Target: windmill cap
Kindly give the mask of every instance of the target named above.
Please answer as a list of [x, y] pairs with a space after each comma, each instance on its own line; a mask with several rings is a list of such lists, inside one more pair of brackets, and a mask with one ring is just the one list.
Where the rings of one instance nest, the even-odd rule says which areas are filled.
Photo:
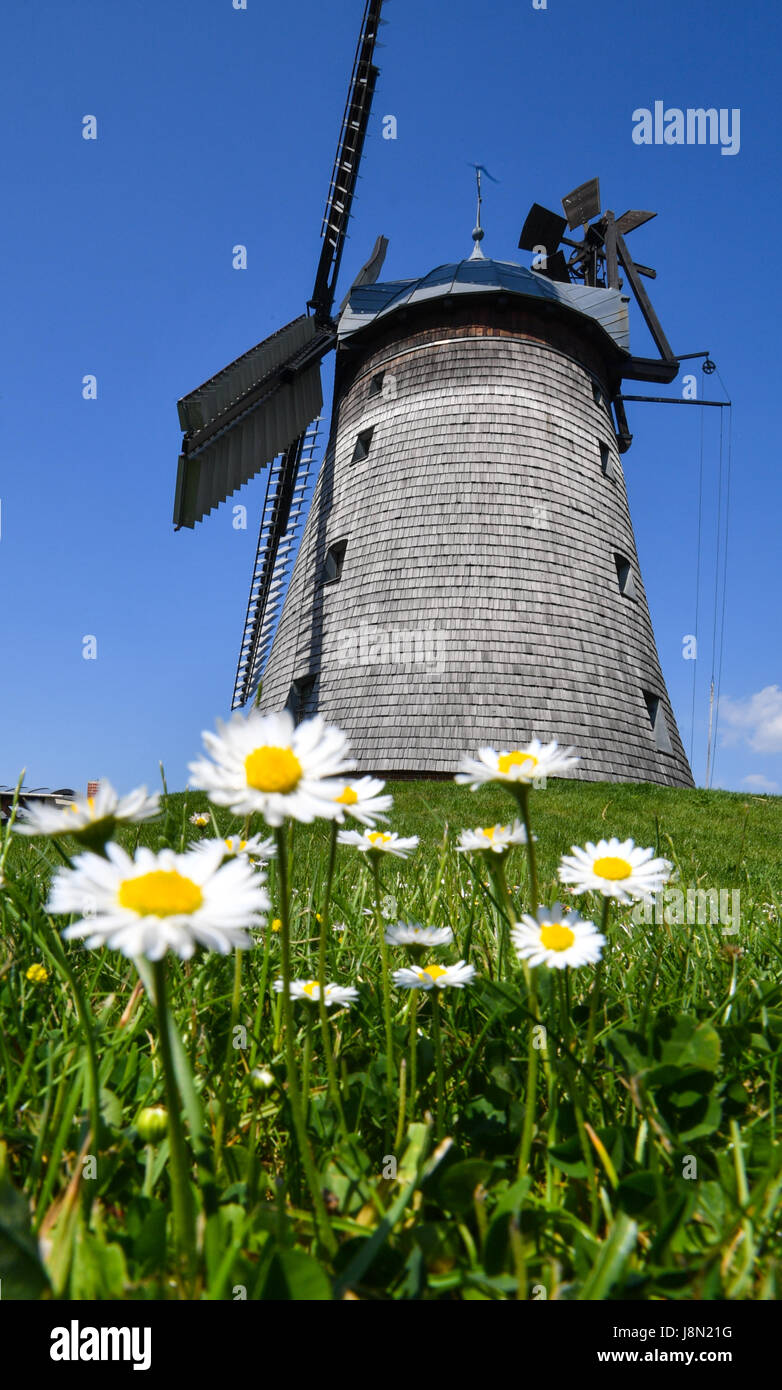
[[356, 287], [352, 290], [339, 321], [339, 339], [344, 339], [398, 310], [433, 300], [469, 294], [509, 294], [527, 300], [554, 302], [597, 323], [620, 350], [629, 352], [629, 322], [626, 296], [619, 291], [558, 282], [514, 262], [493, 260], [480, 256], [442, 265], [420, 278], [383, 282]]

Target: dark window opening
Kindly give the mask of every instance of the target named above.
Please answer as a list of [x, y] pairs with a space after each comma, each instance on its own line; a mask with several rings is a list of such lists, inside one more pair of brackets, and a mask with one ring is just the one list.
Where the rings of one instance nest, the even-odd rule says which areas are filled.
[[347, 544], [347, 540], [342, 540], [331, 545], [327, 551], [324, 564], [323, 583], [334, 583], [340, 580], [342, 573]]
[[644, 691], [643, 694], [647, 709], [655, 744], [659, 751], [670, 753], [672, 749], [665, 713], [660, 698], [651, 692]]
[[605, 398], [602, 389], [598, 383], [593, 380], [592, 383], [592, 388], [593, 398], [596, 405], [601, 406], [605, 404]]
[[385, 372], [382, 371], [372, 376], [368, 394], [371, 397], [382, 394]]
[[614, 556], [619, 587], [621, 593], [628, 598], [636, 598], [636, 593], [631, 564], [627, 558], [619, 554]]
[[615, 475], [609, 447], [606, 443], [600, 441], [599, 447], [602, 473], [606, 476], [613, 479]]
[[307, 712], [307, 706], [313, 694], [316, 680], [315, 674], [307, 674], [294, 680], [291, 685], [285, 708], [293, 717], [296, 724], [300, 723], [304, 718]]
[[370, 450], [374, 427], [371, 427], [360, 432], [357, 438], [352, 457], [351, 462], [354, 463], [362, 461], [368, 457]]

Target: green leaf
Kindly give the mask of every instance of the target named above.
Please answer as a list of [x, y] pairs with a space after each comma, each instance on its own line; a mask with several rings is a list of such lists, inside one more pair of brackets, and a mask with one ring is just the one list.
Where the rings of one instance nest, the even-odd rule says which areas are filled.
[[36, 1241], [32, 1233], [28, 1204], [23, 1195], [16, 1191], [7, 1175], [5, 1167], [5, 1146], [0, 1145], [0, 1289], [3, 1300], [37, 1300], [48, 1287], [49, 1281], [40, 1257]]
[[715, 1071], [719, 1063], [721, 1048], [719, 1034], [711, 1024], [698, 1022], [693, 1016], [683, 1015], [674, 1020], [667, 1019], [658, 1026], [658, 1035], [662, 1040], [660, 1059], [662, 1063]]
[[631, 1174], [620, 1182], [615, 1193], [615, 1199], [619, 1208], [633, 1216], [640, 1215], [656, 1201], [657, 1194], [654, 1178], [651, 1172], [646, 1170]]
[[271, 1261], [261, 1296], [261, 1301], [330, 1301], [332, 1297], [329, 1280], [325, 1272], [313, 1257], [300, 1249], [276, 1252]]
[[448, 1209], [455, 1212], [467, 1212], [472, 1209], [475, 1190], [481, 1184], [486, 1184], [494, 1170], [492, 1163], [478, 1159], [469, 1159], [453, 1165], [444, 1172], [438, 1185], [438, 1195], [443, 1205]]
[[101, 1087], [100, 1094], [100, 1103], [101, 1115], [106, 1124], [112, 1128], [117, 1129], [122, 1128], [123, 1114], [122, 1104], [116, 1093], [106, 1087]]
[[70, 1281], [70, 1297], [75, 1300], [118, 1300], [123, 1298], [127, 1281], [127, 1274], [123, 1251], [119, 1245], [105, 1241], [102, 1236], [90, 1232], [80, 1223], [74, 1242]]
[[621, 1276], [627, 1261], [636, 1243], [638, 1231], [637, 1224], [623, 1211], [613, 1223], [609, 1237], [602, 1245], [589, 1274], [581, 1289], [579, 1297], [580, 1301], [594, 1301], [604, 1299]]
[[582, 1155], [579, 1137], [575, 1137], [559, 1145], [548, 1147], [548, 1158], [559, 1168], [570, 1176], [584, 1178], [588, 1176], [587, 1168]]

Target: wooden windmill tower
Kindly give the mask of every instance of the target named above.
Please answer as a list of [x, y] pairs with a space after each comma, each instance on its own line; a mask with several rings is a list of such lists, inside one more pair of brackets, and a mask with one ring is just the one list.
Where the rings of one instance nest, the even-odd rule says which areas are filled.
[[[184, 438], [177, 482], [175, 524], [191, 526], [262, 468], [269, 468], [258, 552], [232, 706], [244, 706], [262, 681], [261, 709], [291, 708], [298, 718], [319, 712], [348, 732], [360, 769], [398, 776], [450, 775], [464, 752], [483, 744], [517, 746], [534, 735], [576, 745], [583, 778], [693, 785], [662, 675], [636, 552], [620, 457], [631, 444], [622, 399], [622, 380], [672, 381], [679, 368], [645, 292], [624, 237], [653, 213], [601, 214], [597, 179], [563, 199], [564, 218], [534, 204], [519, 243], [533, 254], [533, 269], [483, 256], [479, 198], [473, 254], [418, 278], [377, 283], [387, 244], [381, 237], [335, 318], [331, 311], [376, 77], [373, 57], [382, 0], [367, 0], [323, 225], [324, 243], [308, 313], [280, 330], [179, 402]], [[303, 520], [321, 400], [319, 362], [333, 346], [337, 351], [333, 408], [327, 445], [291, 576], [291, 555]], [[628, 304], [619, 275], [625, 276], [655, 340], [660, 358], [637, 358], [629, 350]]]

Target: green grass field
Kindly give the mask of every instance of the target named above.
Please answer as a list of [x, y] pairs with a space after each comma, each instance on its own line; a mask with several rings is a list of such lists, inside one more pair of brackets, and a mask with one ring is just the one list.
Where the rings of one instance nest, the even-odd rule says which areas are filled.
[[[145, 1143], [137, 1126], [141, 1110], [165, 1102], [165, 1036], [134, 963], [113, 952], [59, 944], [63, 921], [44, 912], [49, 877], [62, 861], [52, 841], [6, 836], [0, 893], [0, 1270], [3, 1298], [168, 1299], [776, 1299], [780, 1293], [782, 1164], [777, 1078], [782, 1036], [782, 799], [563, 780], [530, 795], [543, 903], [556, 900], [558, 857], [573, 845], [617, 834], [657, 848], [678, 870], [673, 890], [740, 892], [740, 921], [669, 921], [635, 922], [628, 908], [612, 908], [599, 997], [593, 968], [536, 972], [536, 1005], [515, 955], [499, 960], [504, 918], [483, 861], [454, 853], [459, 829], [513, 819], [516, 804], [499, 786], [473, 793], [450, 783], [397, 782], [390, 828], [422, 840], [409, 861], [383, 857], [379, 903], [364, 855], [339, 848], [330, 902], [326, 903], [330, 826], [297, 826], [292, 839], [290, 898], [293, 975], [313, 978], [322, 916], [327, 919], [328, 980], [359, 989], [357, 1004], [327, 1017], [335, 1087], [329, 1081], [318, 1007], [295, 1002], [297, 1072], [322, 1211], [319, 1218], [292, 1120], [281, 997], [271, 987], [280, 972], [281, 933], [267, 928], [251, 952], [168, 960], [169, 1038], [184, 1114], [188, 1201], [196, 1212], [194, 1245], [183, 1251], [172, 1212], [177, 1177], [166, 1135]], [[454, 945], [431, 955], [443, 964], [466, 958], [478, 971], [473, 985], [443, 991], [439, 1003], [443, 1064], [439, 1078], [432, 994], [391, 988], [392, 1069], [389, 1086], [378, 913], [453, 928]], [[180, 848], [203, 835], [187, 818], [208, 804], [202, 793], [168, 796], [163, 820], [121, 832], [121, 844]], [[511, 850], [506, 875], [516, 915], [530, 908], [525, 850]], [[281, 916], [279, 866], [267, 867], [274, 917]], [[599, 923], [603, 904], [586, 896], [577, 906]], [[240, 821], [216, 811], [219, 833], [238, 833]], [[389, 947], [392, 969], [406, 964], [402, 950]], [[45, 982], [27, 978], [34, 963], [47, 971]]]

